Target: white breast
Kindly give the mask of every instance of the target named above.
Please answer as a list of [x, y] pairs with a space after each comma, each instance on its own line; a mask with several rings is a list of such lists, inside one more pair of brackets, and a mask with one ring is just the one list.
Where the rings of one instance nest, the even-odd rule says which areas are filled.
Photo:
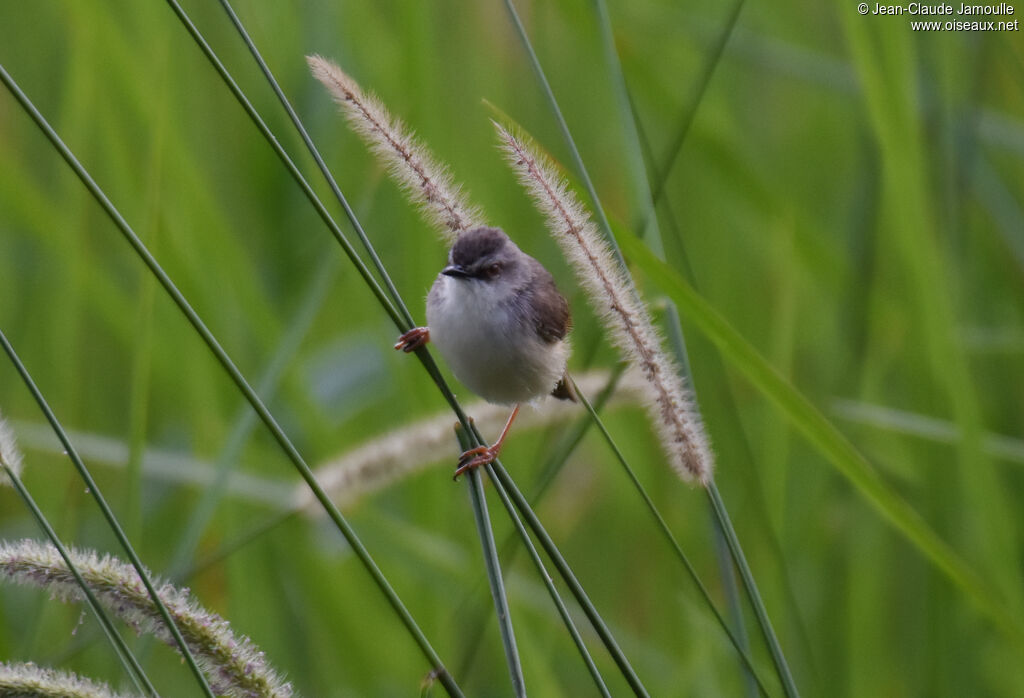
[[457, 279], [440, 274], [432, 287], [427, 305], [427, 320], [430, 330], [430, 340], [457, 378], [474, 392], [490, 402], [508, 404], [530, 401], [550, 393], [564, 372], [569, 351], [566, 342], [547, 343], [539, 337], [528, 318], [515, 315], [514, 306], [501, 303], [492, 285], [478, 281]]

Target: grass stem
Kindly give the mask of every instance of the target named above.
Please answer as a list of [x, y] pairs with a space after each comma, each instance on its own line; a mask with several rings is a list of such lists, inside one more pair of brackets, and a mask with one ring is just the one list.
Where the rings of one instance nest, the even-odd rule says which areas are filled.
[[626, 264], [594, 186], [549, 83], [512, 0], [504, 0], [507, 10], [528, 57], [532, 68], [540, 84], [569, 151], [578, 175], [590, 197], [600, 226], [609, 245], [619, 264], [625, 269]]
[[415, 323], [413, 318], [347, 199], [344, 195], [309, 134], [247, 31], [230, 4], [229, 0], [219, 0], [223, 8], [267, 80], [323, 176], [337, 201], [341, 206], [367, 253], [374, 268], [383, 281], [388, 292], [402, 316], [411, 328]]
[[755, 581], [716, 485], [712, 479], [705, 488], [741, 576], [751, 604], [753, 608], [766, 643], [772, 655], [776, 669], [786, 695], [790, 698], [796, 698], [799, 693], [761, 598]]
[[[158, 594], [146, 570], [88, 469], [78, 454], [59, 421], [4, 333], [0, 329], [0, 343], [31, 394], [46, 417], [69, 457], [85, 483], [88, 491], [97, 504], [108, 524], [142, 581], [154, 605], [204, 694], [213, 698], [213, 693], [204, 675], [200, 669], [189, 647], [163, 601]], [[0, 78], [20, 99], [24, 96], [2, 66], [0, 66]]]
[[761, 694], [767, 696], [767, 691], [760, 679], [747, 652], [746, 646], [731, 630], [715, 604], [693, 565], [681, 547], [654, 503], [645, 489], [587, 397], [576, 387], [577, 395], [619, 462], [631, 482], [644, 502], [645, 507], [652, 516], [658, 529], [662, 533], [691, 578], [701, 595], [706, 605], [712, 612], [718, 623], [737, 652], [745, 670], [756, 683]]
[[98, 601], [89, 585], [84, 579], [61, 540], [16, 473], [5, 464], [4, 469], [12, 484], [48, 538], [60, 555], [83, 592], [87, 603], [136, 687], [141, 693], [155, 698], [158, 694], [145, 672], [132, 653]]
[[[0, 77], [114, 223], [126, 240], [172, 299], [259, 416], [285, 454], [309, 486], [343, 536], [433, 668], [442, 684], [453, 697], [462, 693], [432, 646], [350, 525], [319, 485], [305, 461], [263, 402], [198, 315], [112, 203], [42, 115], [0, 65]], [[401, 320], [363, 266], [367, 283], [376, 287], [382, 304], [389, 308], [396, 323]], [[172, 624], [177, 640], [187, 653], [187, 648]], [[165, 615], [167, 610], [153, 592], [157, 604]], [[69, 441], [65, 446], [72, 451]]]
[[[166, 0], [172, 9], [268, 142], [317, 210], [360, 273], [365, 282], [369, 285], [400, 331], [405, 331], [413, 324], [399, 314], [393, 305], [386, 299], [344, 235], [330, 217], [297, 169], [245, 96], [186, 14], [175, 0]], [[475, 445], [483, 445], [484, 441], [471, 425], [469, 419], [449, 388], [428, 350], [422, 347], [415, 353], [456, 415], [461, 425], [472, 438]], [[588, 617], [600, 627], [599, 634], [634, 689], [642, 696], [646, 693], [622, 652], [588, 599]], [[526, 521], [543, 542], [550, 556], [554, 552], [557, 567], [578, 598], [587, 596], [552, 541], [531, 511]], [[517, 496], [528, 509], [528, 505], [516, 488]], [[346, 212], [354, 222], [354, 213], [346, 206]], [[439, 674], [442, 681], [448, 676], [446, 671]], [[509, 476], [505, 473], [511, 486], [515, 487]]]
[[[519, 656], [506, 593], [492, 529], [479, 468], [473, 468], [468, 473], [467, 482], [476, 526], [481, 543], [484, 563], [495, 607], [496, 615], [514, 692], [517, 698], [525, 697], [525, 681]], [[472, 448], [470, 438], [459, 425], [456, 430], [460, 447], [463, 452]]]
[[527, 501], [499, 461], [495, 461], [488, 472], [493, 474], [495, 486], [502, 486], [545, 550], [603, 642], [626, 680], [637, 696], [648, 696], [648, 692], [590, 599]]
[[[495, 489], [526, 548], [554, 602], [558, 611], [601, 695], [610, 698], [610, 693], [579, 632], [557, 590], [554, 585], [553, 581], [520, 518], [513, 503], [503, 487], [496, 486]], [[487, 465], [487, 471], [493, 483], [497, 479], [491, 465]]]

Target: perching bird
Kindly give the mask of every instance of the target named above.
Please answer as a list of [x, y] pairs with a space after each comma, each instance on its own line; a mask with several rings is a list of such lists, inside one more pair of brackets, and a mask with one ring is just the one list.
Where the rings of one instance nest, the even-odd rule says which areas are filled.
[[560, 399], [576, 400], [565, 370], [570, 348], [566, 339], [572, 323], [567, 301], [558, 290], [552, 276], [538, 261], [521, 251], [505, 233], [497, 228], [479, 227], [462, 232], [449, 251], [448, 264], [441, 271], [428, 294], [426, 312], [428, 327], [417, 327], [402, 335], [395, 347], [409, 353], [432, 341], [455, 375], [466, 386], [491, 403], [516, 405], [494, 446], [474, 448], [462, 454], [455, 476], [496, 459], [521, 404], [551, 394]]

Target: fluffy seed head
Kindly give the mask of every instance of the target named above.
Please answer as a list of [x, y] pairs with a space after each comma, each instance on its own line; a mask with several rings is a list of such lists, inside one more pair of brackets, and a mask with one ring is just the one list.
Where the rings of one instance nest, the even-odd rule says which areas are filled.
[[22, 469], [22, 455], [18, 446], [12, 429], [0, 412], [0, 464], [5, 467], [0, 472], [0, 484], [12, 485], [7, 473], [8, 468], [16, 477], [20, 477]]
[[[262, 651], [246, 637], [236, 636], [225, 619], [200, 607], [191, 597], [188, 591], [154, 579], [159, 594], [216, 694], [236, 698], [274, 697], [289, 698], [292, 694], [291, 686], [280, 678], [267, 662]], [[79, 551], [72, 549], [69, 556], [99, 601], [107, 610], [141, 634], [150, 633], [173, 648], [176, 644], [133, 567], [110, 556], [99, 557], [94, 551]], [[24, 539], [18, 543], [0, 543], [0, 579], [45, 589], [54, 597], [66, 601], [80, 601], [83, 597], [80, 586], [54, 546]]]
[[327, 88], [353, 128], [386, 166], [390, 174], [403, 188], [411, 199], [420, 206], [429, 221], [437, 228], [450, 244], [464, 230], [484, 225], [483, 217], [478, 209], [469, 205], [460, 187], [454, 184], [447, 168], [436, 161], [429, 152], [401, 122], [392, 116], [377, 98], [362, 91], [358, 84], [334, 63], [320, 56], [307, 56], [307, 62], [314, 77]]
[[[452, 414], [448, 411], [382, 435], [354, 448], [316, 468], [315, 475], [321, 485], [340, 506], [344, 506], [433, 464], [447, 461], [454, 442]], [[564, 401], [546, 400], [535, 409], [524, 409], [517, 418], [516, 429], [521, 430], [547, 425], [579, 416], [579, 406]], [[498, 433], [508, 416], [508, 407], [479, 401], [466, 405], [466, 410], [484, 434]], [[614, 403], [639, 404], [642, 393], [642, 380], [631, 370], [621, 377], [613, 398]], [[610, 380], [608, 371], [595, 371], [579, 376], [576, 383], [584, 394], [595, 394]], [[312, 513], [323, 513], [307, 486], [303, 485], [297, 487], [292, 500], [294, 509], [304, 509]]]
[[93, 681], [71, 673], [38, 666], [33, 663], [14, 663], [0, 662], [0, 696], [17, 696], [65, 698], [124, 698], [123, 694], [116, 694], [105, 684]]
[[661, 341], [629, 275], [614, 259], [607, 243], [599, 234], [585, 209], [552, 163], [523, 137], [517, 137], [495, 122], [501, 146], [518, 177], [543, 215], [589, 297], [592, 306], [607, 328], [612, 339], [629, 363], [637, 368], [646, 381], [651, 415], [658, 427], [664, 449], [676, 471], [686, 480], [707, 484], [712, 475], [713, 459], [700, 417], [675, 365], [663, 350]]

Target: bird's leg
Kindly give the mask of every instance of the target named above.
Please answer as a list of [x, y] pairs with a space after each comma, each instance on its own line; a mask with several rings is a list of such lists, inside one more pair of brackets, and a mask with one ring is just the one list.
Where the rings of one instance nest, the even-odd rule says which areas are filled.
[[468, 450], [461, 455], [453, 479], [457, 479], [460, 475], [469, 470], [492, 462], [496, 460], [511, 426], [520, 409], [520, 405], [518, 403], [514, 408], [505, 425], [498, 439], [493, 446], [481, 446]]
[[394, 345], [394, 349], [401, 350], [406, 353], [410, 353], [415, 351], [429, 342], [429, 327], [415, 327], [400, 336], [398, 342]]

